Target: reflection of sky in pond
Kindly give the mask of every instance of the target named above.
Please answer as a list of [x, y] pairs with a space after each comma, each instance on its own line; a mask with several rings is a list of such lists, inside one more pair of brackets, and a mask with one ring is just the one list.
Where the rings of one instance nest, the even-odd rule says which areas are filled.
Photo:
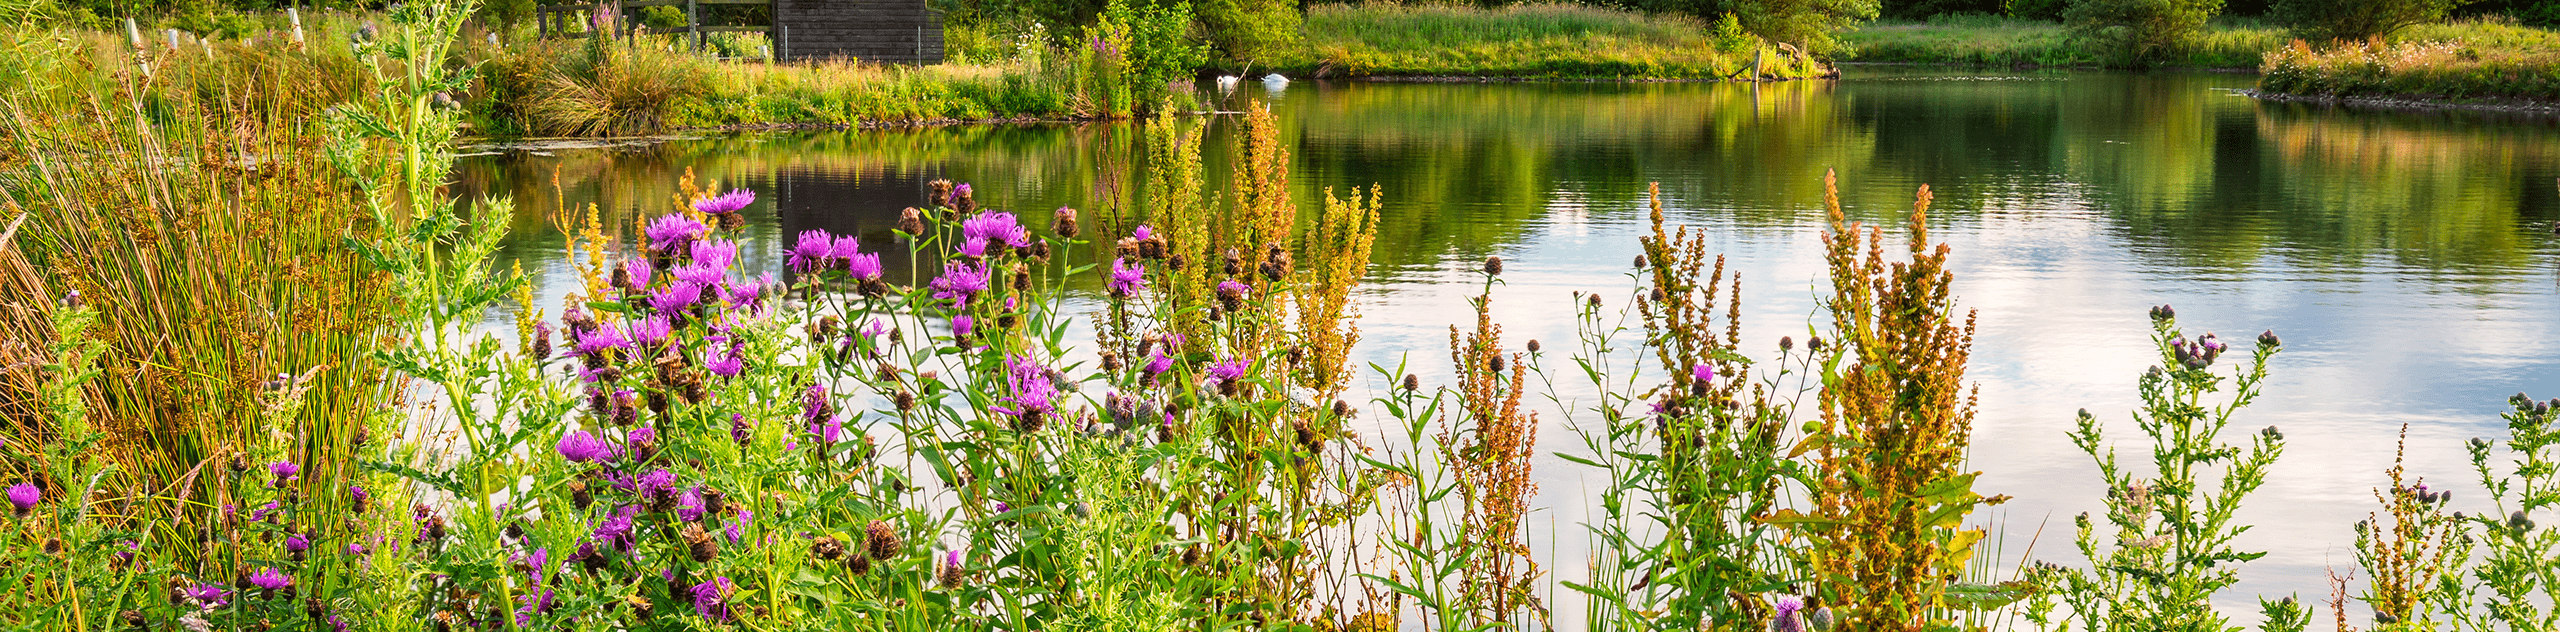
[[[2259, 403], [2235, 421], [2234, 441], [2268, 424], [2284, 427], [2291, 446], [2240, 519], [2260, 526], [2240, 542], [2274, 554], [2246, 567], [2222, 605], [2237, 618], [2253, 619], [2252, 594], [2324, 595], [2323, 566], [2353, 564], [2351, 524], [2369, 512], [2399, 423], [2411, 423], [2410, 471], [2461, 490], [2455, 509], [2487, 510], [2462, 458], [2462, 439], [2499, 434], [2504, 396], [2519, 391], [2560, 397], [2560, 300], [2555, 300], [2553, 219], [2560, 219], [2560, 134], [2549, 121], [2458, 113], [2374, 113], [2257, 103], [2226, 91], [2250, 83], [2241, 75], [2037, 73], [1971, 77], [1934, 71], [1858, 69], [1840, 83], [1411, 85], [1296, 83], [1275, 107], [1294, 152], [1293, 194], [1303, 207], [1320, 203], [1323, 189], [1382, 184], [1387, 202], [1372, 284], [1362, 295], [1362, 364], [1409, 356], [1426, 378], [1446, 377], [1448, 325], [1465, 323], [1481, 257], [1498, 253], [1510, 262], [1494, 306], [1511, 347], [1539, 338], [1554, 355], [1574, 333], [1562, 307], [1575, 291], [1603, 291], [1612, 308], [1624, 306], [1648, 182], [1661, 182], [1673, 221], [1702, 228], [1744, 282], [1746, 350], [1765, 358], [1782, 334], [1803, 339], [1821, 277], [1821, 172], [1837, 168], [1852, 216], [1893, 222], [1922, 182], [1936, 189], [1932, 234], [1952, 244], [1960, 305], [1980, 311], [1972, 378], [1982, 387], [1972, 466], [1986, 472], [1977, 489], [2019, 497], [2003, 508], [2013, 558], [2041, 525], [2036, 558], [2079, 564], [2069, 543], [2070, 515], [2099, 508], [2095, 469], [2063, 437], [2078, 407], [2099, 414], [2128, 460], [2145, 460], [2130, 420], [2136, 376], [2151, 363], [2146, 307], [2174, 303], [2185, 326], [2240, 342], [2273, 328], [2289, 342]], [[462, 170], [466, 189], [513, 194], [522, 208], [512, 248], [554, 303], [570, 282], [544, 211], [556, 207], [552, 181], [572, 204], [597, 203], [617, 226], [667, 205], [684, 171], [759, 190], [750, 255], [778, 268], [782, 239], [806, 227], [859, 232], [879, 247], [896, 214], [935, 176], [976, 183], [981, 199], [1044, 224], [1048, 209], [1072, 204], [1096, 220], [1144, 179], [1133, 126], [1100, 124], [771, 135], [673, 142], [649, 148], [470, 158]], [[1539, 461], [1535, 548], [1558, 579], [1584, 575], [1586, 499], [1602, 481], [1552, 456]], [[1544, 452], [1579, 448], [1570, 429], [1550, 410], [1540, 434]], [[1227, 123], [1213, 126], [1206, 173], [1223, 180]], [[1579, 622], [1579, 601], [1558, 593], [1558, 624]]]

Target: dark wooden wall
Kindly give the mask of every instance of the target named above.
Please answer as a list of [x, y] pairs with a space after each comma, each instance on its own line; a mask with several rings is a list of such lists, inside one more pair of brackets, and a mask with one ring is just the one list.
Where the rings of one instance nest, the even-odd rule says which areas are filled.
[[774, 0], [774, 24], [779, 28], [785, 61], [818, 60], [846, 56], [865, 62], [939, 63], [945, 58], [941, 17], [926, 8], [926, 0]]

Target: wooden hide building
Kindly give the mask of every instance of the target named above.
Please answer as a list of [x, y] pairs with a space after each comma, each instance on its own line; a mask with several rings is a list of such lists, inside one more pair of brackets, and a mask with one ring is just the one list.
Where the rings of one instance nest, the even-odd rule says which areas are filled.
[[809, 61], [846, 57], [866, 62], [937, 64], [944, 60], [944, 39], [940, 16], [927, 8], [925, 0], [771, 0], [783, 61]]

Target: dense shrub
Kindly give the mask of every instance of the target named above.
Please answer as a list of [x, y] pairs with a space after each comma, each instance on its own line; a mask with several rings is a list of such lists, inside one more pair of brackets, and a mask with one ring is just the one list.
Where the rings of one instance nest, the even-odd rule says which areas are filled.
[[2081, 38], [2102, 55], [2102, 63], [2112, 67], [2146, 68], [2153, 66], [2185, 45], [2221, 8], [2222, 0], [2073, 0], [2065, 12], [2066, 23], [2073, 29], [2075, 37]]

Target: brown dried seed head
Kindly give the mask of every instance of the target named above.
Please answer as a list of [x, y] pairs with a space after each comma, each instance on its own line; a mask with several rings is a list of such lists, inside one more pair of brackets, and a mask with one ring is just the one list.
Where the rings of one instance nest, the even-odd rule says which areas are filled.
[[871, 557], [883, 560], [894, 559], [902, 552], [903, 544], [895, 530], [887, 521], [875, 520], [867, 525], [865, 530], [867, 550]]

